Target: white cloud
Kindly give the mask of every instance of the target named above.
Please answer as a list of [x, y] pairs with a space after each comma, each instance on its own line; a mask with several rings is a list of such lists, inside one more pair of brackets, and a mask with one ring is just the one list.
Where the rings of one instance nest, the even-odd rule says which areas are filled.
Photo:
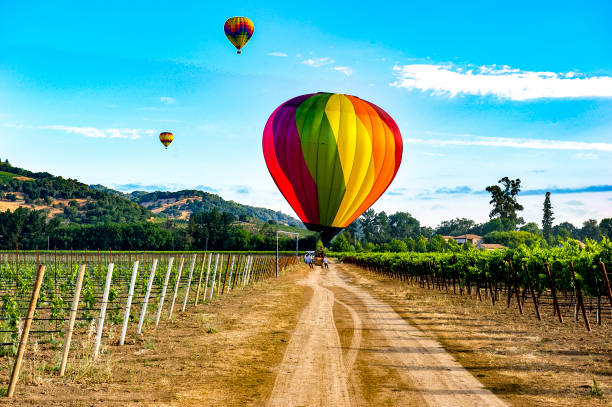
[[39, 126], [40, 129], [64, 131], [65, 132], [73, 134], [78, 134], [86, 137], [95, 138], [111, 138], [134, 139], [138, 139], [144, 136], [152, 136], [155, 131], [148, 129], [113, 128], [101, 129], [93, 127], [81, 127], [58, 125], [48, 125], [46, 126]]
[[446, 94], [453, 97], [459, 94], [467, 94], [485, 96], [492, 95], [500, 98], [521, 101], [543, 98], [561, 98], [612, 97], [612, 76], [587, 76], [573, 72], [565, 73], [524, 71], [506, 66], [486, 66], [463, 68], [452, 65], [413, 64], [393, 67], [394, 75], [397, 80], [390, 86], [425, 91], [431, 91], [436, 94]]
[[[431, 139], [405, 138], [403, 142], [411, 144], [417, 144], [463, 146], [478, 146], [519, 148], [528, 149], [561, 150], [586, 151], [597, 151], [612, 152], [612, 143], [594, 142], [584, 142], [537, 139], [522, 139], [495, 137], [486, 137], [478, 136], [462, 135], [452, 139]], [[584, 154], [589, 156], [589, 153]]]
[[335, 70], [343, 73], [347, 76], [348, 76], [352, 75], [353, 71], [350, 67], [342, 66], [336, 66], [332, 68]]
[[159, 99], [161, 103], [168, 104], [172, 104], [176, 103], [176, 99], [175, 99], [171, 97], [160, 97]]
[[283, 52], [271, 52], [266, 55], [278, 57], [288, 57], [288, 54], [287, 54]]
[[310, 58], [306, 60], [302, 61], [302, 64], [317, 68], [326, 65], [333, 64], [334, 60], [328, 57], [324, 57], [320, 58]]

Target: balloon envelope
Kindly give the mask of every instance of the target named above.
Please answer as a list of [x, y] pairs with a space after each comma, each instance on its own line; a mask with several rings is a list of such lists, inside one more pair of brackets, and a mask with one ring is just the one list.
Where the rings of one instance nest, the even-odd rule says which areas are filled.
[[169, 132], [161, 132], [159, 136], [160, 141], [166, 148], [167, 149], [170, 144], [173, 140], [174, 136], [173, 137], [173, 133]]
[[343, 94], [318, 93], [298, 96], [282, 104], [272, 113], [265, 126], [263, 137], [263, 151], [267, 166], [276, 184], [298, 216], [310, 230], [322, 232], [323, 238], [328, 241], [343, 228], [349, 225], [375, 202], [388, 187], [398, 171], [401, 162], [403, 147], [400, 131], [393, 119], [381, 108], [357, 97]]
[[242, 49], [250, 39], [254, 31], [254, 24], [248, 17], [230, 17], [225, 23], [224, 28], [225, 34], [231, 43], [236, 47], [238, 55], [240, 54]]

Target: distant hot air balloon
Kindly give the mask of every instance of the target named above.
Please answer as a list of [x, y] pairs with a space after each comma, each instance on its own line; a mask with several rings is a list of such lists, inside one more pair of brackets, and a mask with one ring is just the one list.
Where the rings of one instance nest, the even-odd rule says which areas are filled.
[[174, 137], [172, 132], [161, 132], [159, 136], [160, 141], [166, 148], [166, 150], [171, 143], [172, 143]]
[[236, 48], [238, 54], [241, 54], [241, 50], [250, 39], [254, 31], [254, 24], [248, 17], [230, 17], [225, 23], [224, 28], [225, 34], [229, 40]]
[[392, 118], [378, 106], [351, 95], [324, 93], [315, 93], [296, 97], [282, 104], [272, 113], [265, 126], [263, 137], [263, 151], [267, 166], [276, 184], [288, 202], [308, 229], [320, 232], [325, 243], [329, 242], [334, 235], [350, 224], [372, 205], [388, 187], [398, 171], [401, 162], [403, 147], [400, 131]]

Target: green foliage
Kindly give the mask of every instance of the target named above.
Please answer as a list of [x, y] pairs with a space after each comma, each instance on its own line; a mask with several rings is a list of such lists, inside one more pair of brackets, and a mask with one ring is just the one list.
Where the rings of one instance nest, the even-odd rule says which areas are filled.
[[518, 247], [521, 245], [533, 246], [541, 241], [541, 237], [532, 233], [524, 231], [509, 231], [505, 232], [492, 232], [484, 236], [483, 239], [485, 243], [497, 243], [513, 249]]
[[330, 253], [343, 261], [397, 275], [412, 276], [432, 275], [433, 277], [456, 278], [460, 283], [475, 282], [505, 283], [508, 274], [509, 260], [511, 260], [520, 285], [525, 286], [528, 271], [535, 291], [539, 291], [550, 285], [544, 267], [547, 263], [557, 290], [572, 291], [574, 286], [570, 263], [574, 265], [577, 282], [586, 295], [597, 297], [604, 294], [603, 278], [599, 266], [599, 262], [612, 265], [612, 243], [605, 237], [601, 242], [589, 241], [583, 250], [575, 241], [568, 241], [563, 246], [546, 249], [536, 247], [532, 248], [522, 245], [515, 249], [488, 251], [481, 251], [466, 246], [464, 251], [439, 253]]
[[333, 251], [340, 252], [345, 252], [352, 251], [352, 249], [351, 245], [343, 232], [341, 234], [337, 236], [332, 240], [331, 244], [331, 248]]

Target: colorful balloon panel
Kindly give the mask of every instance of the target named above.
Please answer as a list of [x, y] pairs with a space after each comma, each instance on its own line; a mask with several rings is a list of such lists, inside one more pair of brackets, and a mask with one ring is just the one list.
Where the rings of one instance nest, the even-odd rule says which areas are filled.
[[301, 95], [284, 103], [273, 112], [266, 124], [263, 137], [263, 150], [267, 166], [277, 186], [303, 222], [312, 230], [337, 232], [351, 223], [373, 204], [388, 187], [398, 171], [402, 156], [403, 146], [400, 132], [394, 120], [382, 109], [371, 103], [350, 95], [323, 93]]
[[169, 132], [161, 132], [159, 136], [160, 141], [166, 148], [167, 149], [170, 144], [173, 140], [174, 136], [173, 137], [173, 133]]
[[241, 53], [241, 48], [243, 48], [253, 35], [254, 29], [254, 24], [248, 17], [230, 17], [225, 23], [224, 28], [225, 34], [231, 43], [236, 47], [238, 55]]

